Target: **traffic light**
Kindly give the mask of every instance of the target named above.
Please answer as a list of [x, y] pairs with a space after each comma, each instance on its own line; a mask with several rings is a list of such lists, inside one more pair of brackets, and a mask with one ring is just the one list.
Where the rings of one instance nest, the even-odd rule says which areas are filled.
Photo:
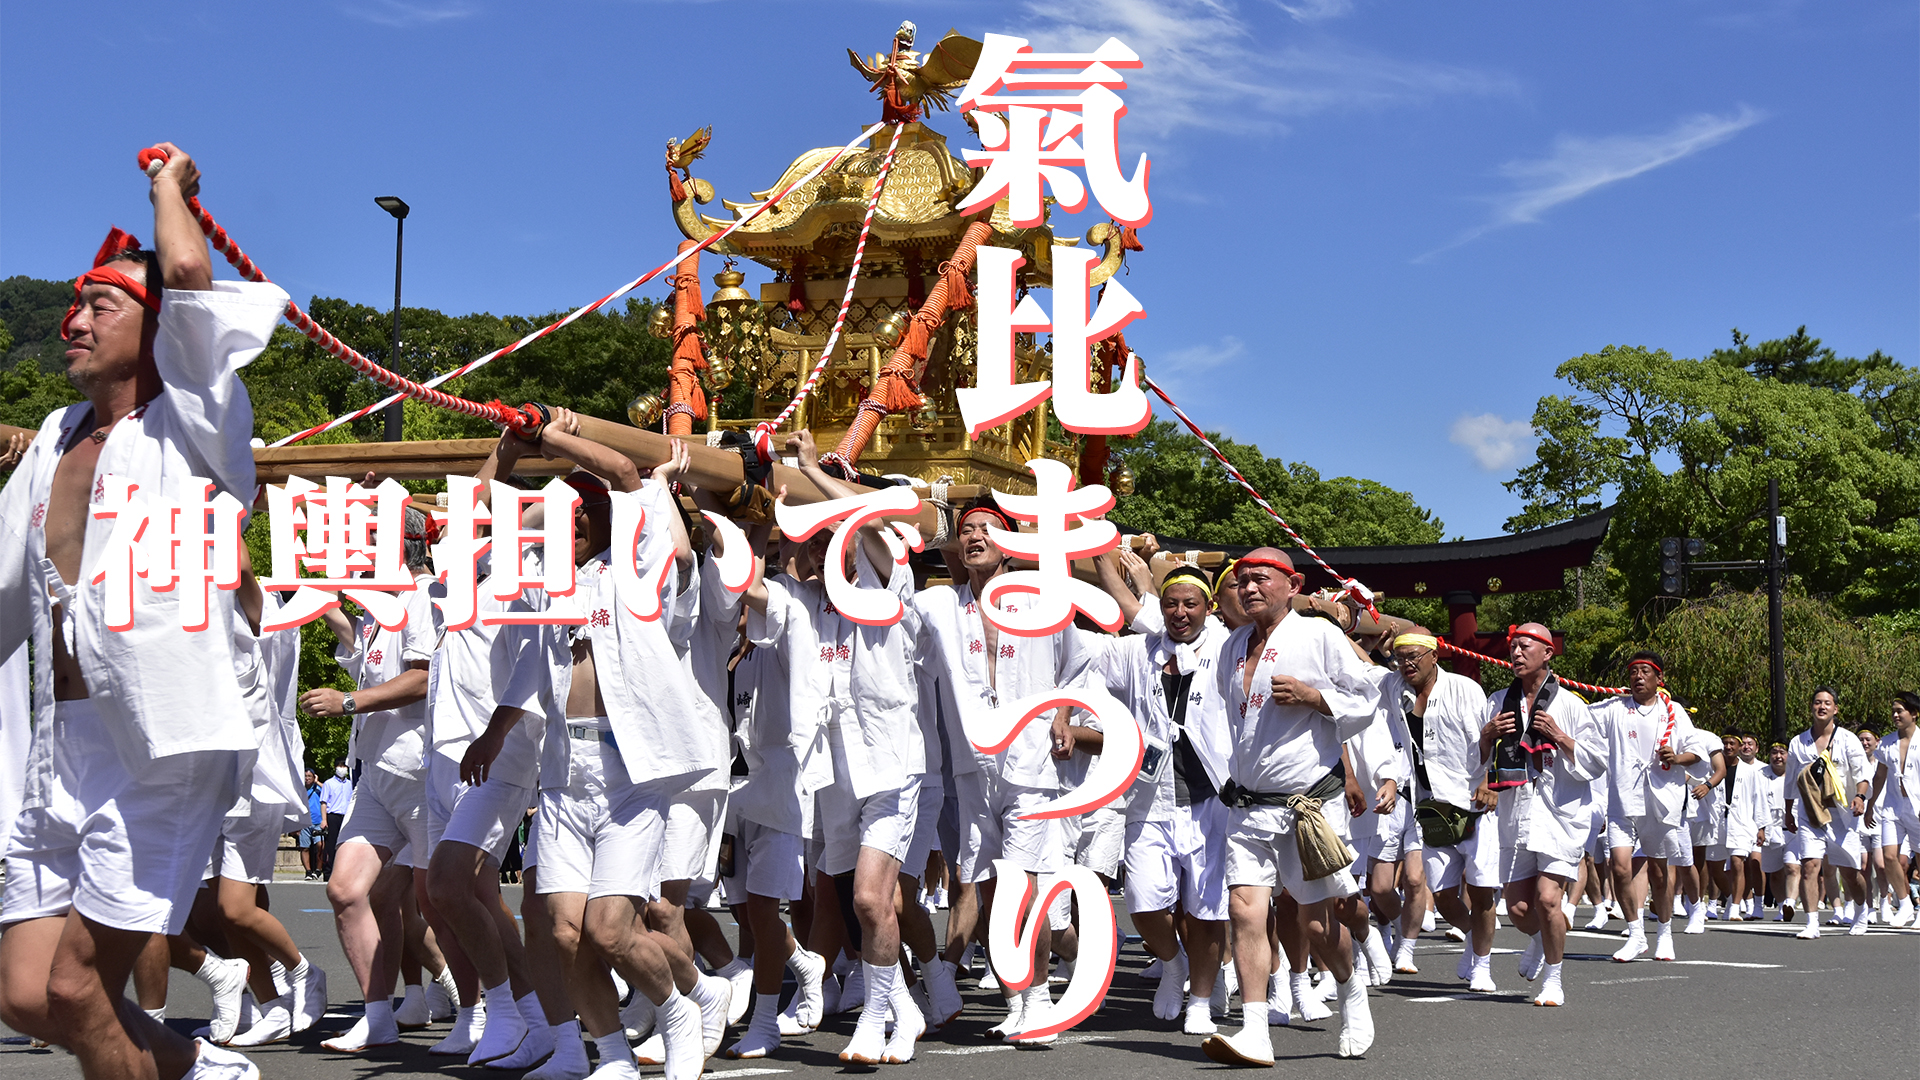
[[1659, 592], [1663, 595], [1684, 597], [1687, 590], [1687, 569], [1690, 562], [1699, 558], [1704, 552], [1704, 541], [1697, 538], [1665, 537], [1660, 542]]
[[1681, 538], [1665, 537], [1660, 542], [1659, 592], [1663, 595], [1679, 597], [1685, 595], [1685, 544]]

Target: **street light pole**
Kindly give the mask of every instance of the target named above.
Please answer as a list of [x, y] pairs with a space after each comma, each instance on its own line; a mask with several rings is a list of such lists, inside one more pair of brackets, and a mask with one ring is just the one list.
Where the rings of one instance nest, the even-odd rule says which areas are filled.
[[[392, 324], [391, 348], [388, 359], [388, 366], [397, 370], [400, 341], [401, 299], [404, 221], [410, 210], [409, 205], [397, 197], [388, 196], [375, 198], [375, 203], [396, 219], [395, 290]], [[403, 401], [397, 400], [384, 410], [384, 439], [388, 442], [402, 441]]]
[[1786, 707], [1785, 652], [1783, 610], [1783, 591], [1786, 569], [1785, 546], [1785, 520], [1780, 514], [1778, 477], [1768, 481], [1768, 555], [1767, 560], [1769, 635], [1769, 662], [1772, 742], [1786, 742]]

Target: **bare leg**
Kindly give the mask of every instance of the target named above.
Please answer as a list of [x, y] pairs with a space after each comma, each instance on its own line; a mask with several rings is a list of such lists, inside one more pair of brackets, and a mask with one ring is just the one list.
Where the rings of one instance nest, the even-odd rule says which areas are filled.
[[735, 958], [735, 953], [724, 932], [715, 918], [705, 910], [682, 908], [682, 917], [685, 930], [697, 955], [716, 971], [732, 963]]
[[[386, 984], [376, 988], [375, 960], [385, 932], [399, 933], [399, 920], [376, 908], [373, 898], [377, 880], [383, 876], [383, 868], [391, 859], [392, 852], [364, 843], [343, 843], [335, 853], [333, 870], [327, 885], [327, 895], [335, 915], [336, 925], [343, 951], [366, 1000], [378, 1000], [390, 994], [393, 976], [388, 971]], [[398, 916], [397, 903], [391, 915]]]
[[916, 957], [930, 960], [937, 952], [937, 943], [930, 914], [918, 900], [920, 881], [903, 869], [898, 876], [896, 900], [896, 918], [901, 940], [910, 948]]
[[153, 933], [133, 969], [136, 1002], [143, 1011], [162, 1009], [167, 1005], [170, 949], [168, 937]]
[[1271, 887], [1240, 885], [1231, 887], [1229, 901], [1229, 920], [1233, 928], [1233, 951], [1244, 1003], [1266, 1003], [1269, 976], [1274, 969], [1274, 956], [1267, 932], [1269, 912], [1273, 908]]
[[52, 1027], [57, 1037], [51, 1040], [70, 1049], [79, 1061], [83, 1077], [176, 1080], [191, 1068], [198, 1054], [195, 1044], [148, 1017], [123, 996], [131, 972], [153, 935], [147, 932], [112, 929], [69, 911], [44, 982]]
[[980, 913], [978, 888], [973, 884], [954, 880], [950, 892], [949, 909], [946, 942], [942, 955], [948, 961], [957, 964], [974, 936]]
[[[547, 898], [537, 892], [537, 867], [529, 867], [524, 872], [522, 915], [525, 927], [525, 953], [528, 976], [538, 997], [549, 1025], [564, 1024], [573, 1017], [575, 1010], [569, 991], [567, 975], [572, 958], [564, 954], [557, 942], [555, 923]], [[572, 929], [575, 951], [578, 947], [579, 915], [576, 911]]]

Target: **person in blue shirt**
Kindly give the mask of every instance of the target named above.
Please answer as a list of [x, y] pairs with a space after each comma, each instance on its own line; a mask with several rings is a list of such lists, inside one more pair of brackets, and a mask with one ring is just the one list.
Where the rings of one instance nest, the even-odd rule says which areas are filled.
[[310, 881], [318, 880], [321, 876], [325, 851], [325, 818], [323, 806], [322, 788], [315, 772], [309, 768], [304, 775], [309, 811], [309, 819], [305, 827], [298, 832], [298, 839], [306, 869], [305, 880]]

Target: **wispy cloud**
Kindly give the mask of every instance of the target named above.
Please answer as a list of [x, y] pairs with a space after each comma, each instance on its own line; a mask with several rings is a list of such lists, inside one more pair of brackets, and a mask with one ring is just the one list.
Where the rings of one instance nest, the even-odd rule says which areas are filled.
[[1634, 177], [1718, 145], [1766, 118], [1763, 112], [1744, 105], [1730, 115], [1698, 114], [1682, 118], [1666, 131], [1649, 135], [1618, 135], [1595, 137], [1563, 135], [1556, 139], [1551, 153], [1543, 158], [1509, 161], [1498, 172], [1516, 182], [1513, 190], [1492, 199], [1494, 209], [1488, 220], [1441, 248], [1420, 257], [1420, 261], [1505, 227], [1539, 222], [1544, 213], [1608, 185]]
[[1238, 359], [1247, 352], [1243, 339], [1233, 335], [1225, 335], [1213, 342], [1199, 342], [1169, 351], [1142, 355], [1142, 361], [1152, 378], [1178, 400], [1205, 391], [1212, 372]]
[[363, 2], [346, 6], [343, 10], [347, 15], [383, 26], [406, 28], [436, 24], [465, 18], [477, 13], [476, 5], [459, 0], [433, 0], [429, 2], [411, 2], [407, 0], [363, 0]]
[[[1128, 76], [1129, 129], [1149, 138], [1193, 127], [1219, 131], [1278, 130], [1289, 120], [1338, 109], [1372, 109], [1420, 103], [1445, 96], [1512, 92], [1509, 79], [1461, 67], [1387, 57], [1317, 35], [1312, 40], [1277, 46], [1268, 33], [1257, 35], [1227, 0], [1056, 0], [1029, 4], [1030, 24], [1020, 32], [1033, 39], [1036, 48], [1086, 51], [1115, 36], [1140, 54], [1144, 67]], [[1298, 0], [1288, 7], [1296, 19], [1325, 18], [1345, 8], [1344, 0]]]
[[1463, 416], [1456, 420], [1450, 432], [1450, 441], [1469, 450], [1481, 468], [1488, 471], [1501, 472], [1515, 467], [1531, 453], [1538, 441], [1529, 422], [1524, 420], [1508, 420], [1494, 413], [1472, 416]]
[[1273, 0], [1276, 6], [1287, 13], [1297, 21], [1304, 23], [1312, 23], [1341, 17], [1351, 12], [1353, 0], [1300, 0], [1290, 3], [1279, 0]]

